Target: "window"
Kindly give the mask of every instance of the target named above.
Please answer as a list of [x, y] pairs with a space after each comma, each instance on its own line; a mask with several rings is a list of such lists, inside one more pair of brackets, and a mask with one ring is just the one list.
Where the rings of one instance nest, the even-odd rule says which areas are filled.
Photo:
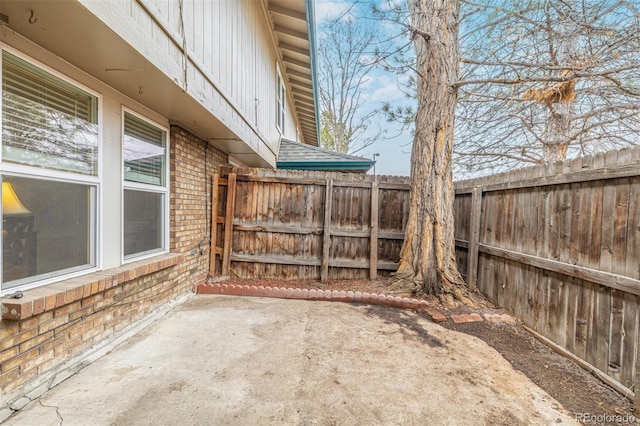
[[124, 164], [124, 192], [123, 196], [124, 218], [124, 232], [123, 236], [124, 256], [126, 260], [167, 250], [168, 209], [167, 162], [167, 131], [126, 110], [124, 116], [123, 156]]
[[284, 134], [285, 112], [285, 103], [286, 105], [285, 96], [285, 89], [281, 75], [278, 69], [277, 76], [277, 106], [276, 110], [277, 116], [276, 120], [276, 125], [281, 134]]
[[37, 282], [96, 267], [97, 227], [97, 196], [100, 186], [98, 169], [99, 149], [98, 96], [11, 53], [2, 51], [2, 118], [0, 176], [2, 183], [2, 269], [0, 290]]

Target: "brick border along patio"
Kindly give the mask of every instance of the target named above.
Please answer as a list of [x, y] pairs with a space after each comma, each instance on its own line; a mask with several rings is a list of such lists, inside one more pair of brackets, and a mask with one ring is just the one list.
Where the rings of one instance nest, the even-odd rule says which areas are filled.
[[[443, 313], [433, 307], [426, 301], [421, 299], [409, 298], [373, 293], [331, 290], [310, 289], [240, 285], [213, 283], [203, 283], [195, 286], [194, 293], [199, 294], [211, 294], [292, 299], [335, 302], [360, 303], [416, 310], [422, 310], [435, 322], [443, 322], [448, 319]], [[483, 321], [483, 317], [477, 313], [451, 315], [452, 321], [456, 323], [474, 322]], [[511, 317], [507, 318], [503, 315], [487, 314], [486, 319], [490, 321], [514, 321]]]

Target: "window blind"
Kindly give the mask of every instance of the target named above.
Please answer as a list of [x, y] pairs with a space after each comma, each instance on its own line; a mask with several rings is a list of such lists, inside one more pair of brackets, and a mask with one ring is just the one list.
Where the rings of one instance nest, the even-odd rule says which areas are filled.
[[98, 150], [97, 98], [7, 52], [3, 52], [2, 61], [2, 144], [3, 160], [49, 168], [93, 175], [97, 175]]
[[125, 180], [156, 185], [164, 185], [165, 181], [164, 170], [165, 166], [166, 142], [166, 132], [130, 114], [125, 112], [124, 121], [124, 168]]

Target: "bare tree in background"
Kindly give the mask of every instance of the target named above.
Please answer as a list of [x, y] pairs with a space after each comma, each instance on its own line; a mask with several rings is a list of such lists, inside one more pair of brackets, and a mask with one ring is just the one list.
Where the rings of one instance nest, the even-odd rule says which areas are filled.
[[463, 172], [496, 171], [526, 164], [540, 164], [573, 156], [590, 154], [640, 143], [640, 46], [640, 16], [634, 2], [622, 0], [534, 0], [524, 1], [482, 0], [476, 1], [462, 0], [463, 22], [460, 39], [463, 75], [458, 85], [460, 89], [457, 113], [456, 144], [456, 170]]
[[379, 108], [367, 108], [364, 96], [364, 87], [370, 77], [370, 73], [376, 65], [375, 51], [377, 43], [377, 28], [366, 20], [357, 20], [349, 16], [348, 11], [342, 15], [323, 21], [320, 25], [318, 50], [319, 86], [321, 114], [320, 120], [321, 128], [321, 144], [325, 149], [346, 153], [355, 153], [372, 144], [381, 134], [380, 129], [366, 137], [365, 132], [371, 124], [372, 118], [379, 113]]

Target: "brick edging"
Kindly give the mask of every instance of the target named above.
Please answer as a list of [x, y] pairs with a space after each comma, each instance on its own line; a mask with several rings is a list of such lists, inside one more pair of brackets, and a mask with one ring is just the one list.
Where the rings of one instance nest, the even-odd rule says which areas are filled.
[[203, 283], [195, 286], [194, 290], [195, 294], [212, 294], [292, 299], [354, 303], [360, 303], [416, 310], [422, 310], [436, 322], [443, 322], [447, 320], [446, 316], [441, 312], [433, 307], [426, 300], [411, 298], [404, 298], [397, 296], [363, 292], [311, 289], [288, 288], [280, 287], [237, 285], [215, 283], [211, 284]]

